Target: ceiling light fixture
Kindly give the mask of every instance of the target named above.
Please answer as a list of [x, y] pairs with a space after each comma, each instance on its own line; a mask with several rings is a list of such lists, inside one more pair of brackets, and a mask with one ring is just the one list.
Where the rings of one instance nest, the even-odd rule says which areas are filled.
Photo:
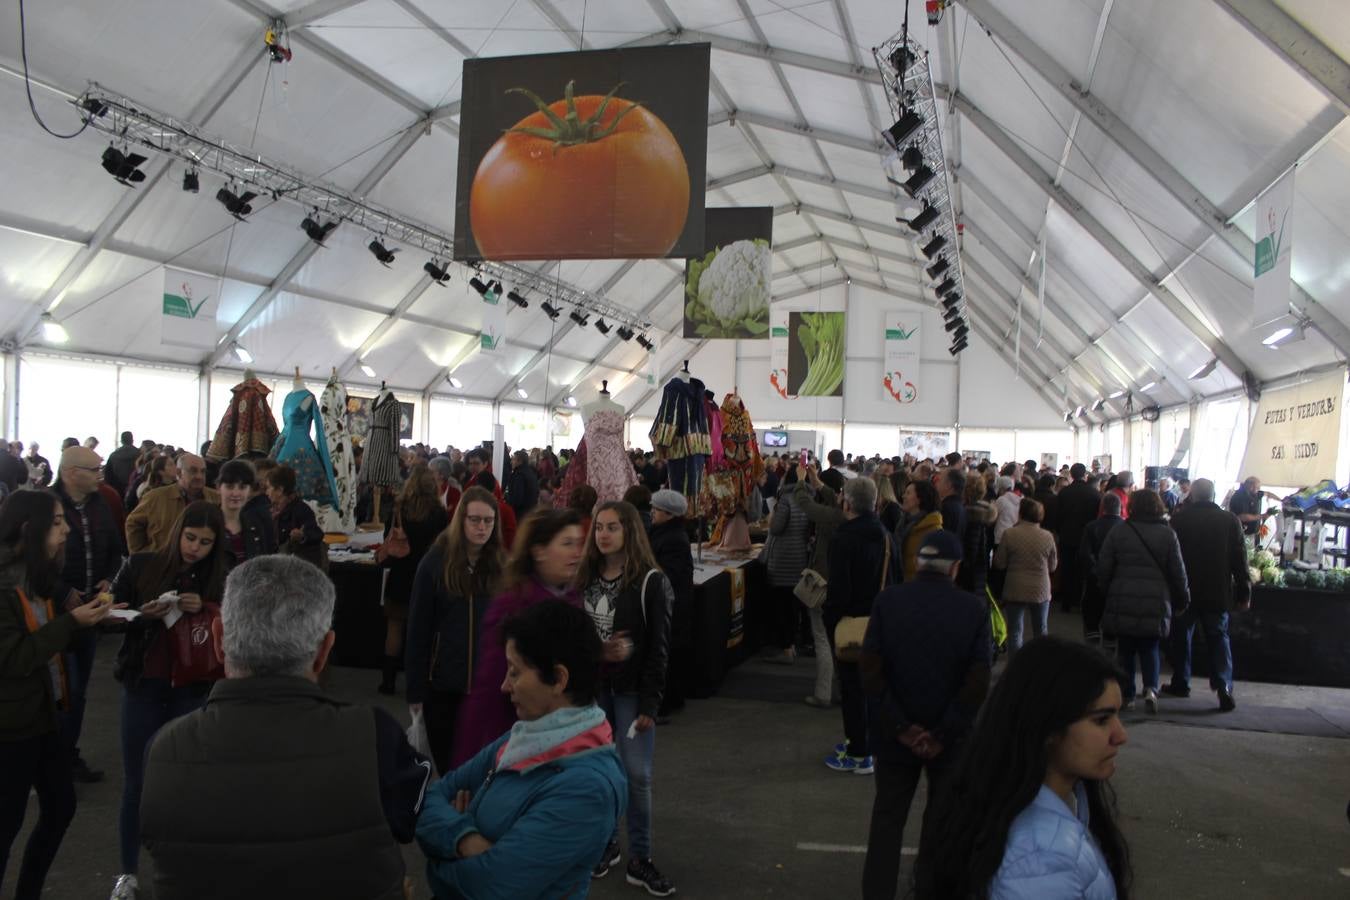
[[942, 248], [946, 246], [947, 240], [945, 236], [941, 234], [934, 234], [932, 238], [926, 245], [921, 248], [921, 252], [931, 261]]
[[924, 162], [924, 158], [922, 152], [917, 144], [912, 144], [903, 151], [900, 159], [902, 167], [906, 170], [912, 172], [918, 169]]
[[575, 396], [569, 395], [566, 399], [566, 405], [571, 408], [577, 408], [578, 402]]
[[949, 321], [963, 317], [963, 311], [958, 307], [949, 307], [943, 311], [944, 320]]
[[1188, 377], [1191, 380], [1199, 380], [1208, 377], [1216, 370], [1218, 359], [1214, 358], [1191, 372]]
[[910, 178], [900, 185], [913, 199], [935, 176], [935, 171], [924, 162], [911, 174]]
[[1157, 381], [1151, 381], [1139, 388], [1139, 393], [1145, 393], [1157, 387]]
[[944, 323], [944, 329], [948, 332], [953, 332], [966, 325], [963, 318], [957, 318], [956, 319], [950, 320]]
[[129, 187], [146, 180], [146, 174], [138, 168], [147, 161], [147, 157], [137, 154], [120, 151], [110, 144], [103, 152], [101, 166], [107, 172], [119, 183]]
[[493, 302], [503, 294], [503, 286], [500, 281], [494, 279], [487, 284], [487, 291], [489, 298]]
[[476, 274], [469, 279], [468, 284], [481, 296], [485, 296], [488, 292], [488, 285], [480, 278]]
[[949, 276], [934, 288], [938, 296], [944, 296], [954, 291], [957, 286], [957, 282]]
[[654, 342], [649, 339], [646, 334], [637, 336], [638, 343], [646, 350], [650, 353], [654, 348]]
[[440, 265], [437, 260], [433, 258], [423, 265], [424, 272], [430, 276], [434, 284], [444, 287], [446, 283], [450, 281], [451, 277], [448, 271], [448, 264], [444, 266]]
[[1090, 408], [1094, 412], [1098, 412], [1102, 411], [1106, 403], [1106, 399], [1098, 397]]
[[1297, 322], [1293, 325], [1281, 327], [1262, 340], [1263, 345], [1269, 348], [1283, 346], [1303, 340], [1305, 336], [1304, 322]]
[[391, 264], [395, 259], [395, 255], [398, 251], [398, 248], [389, 249], [377, 238], [371, 240], [368, 245], [368, 249], [382, 266], [389, 268]]
[[370, 378], [378, 377], [376, 372], [369, 364], [361, 363], [360, 368], [365, 375]]
[[1120, 389], [1108, 395], [1108, 400], [1115, 400], [1125, 396], [1128, 392], [1124, 389]]
[[912, 65], [916, 62], [916, 57], [914, 53], [908, 46], [902, 44], [895, 49], [889, 60], [897, 75], [901, 74]]
[[453, 376], [447, 376], [446, 381], [455, 389], [460, 389], [463, 387], [463, 383], [457, 378]]
[[307, 216], [303, 219], [300, 227], [306, 234], [309, 239], [321, 247], [325, 246], [324, 242], [328, 236], [338, 225], [338, 221], [322, 222], [316, 209], [312, 216]]
[[51, 343], [66, 343], [69, 339], [69, 335], [64, 326], [53, 318], [52, 313], [42, 313], [40, 321], [42, 333], [45, 340]]
[[617, 330], [617, 334], [624, 342], [631, 341], [634, 336], [634, 331], [626, 326], [620, 325]]
[[952, 291], [941, 297], [941, 303], [944, 308], [950, 310], [959, 304], [963, 298], [959, 291]]
[[528, 308], [529, 304], [527, 299], [515, 290], [513, 289], [507, 293], [508, 299], [522, 309]]
[[603, 335], [608, 335], [612, 328], [612, 326], [607, 323], [601, 317], [595, 324], [596, 329]]
[[541, 304], [541, 308], [550, 319], [556, 320], [562, 312], [554, 307], [547, 301], [543, 301]]
[[234, 218], [240, 221], [246, 221], [245, 217], [253, 211], [251, 203], [258, 195], [250, 190], [237, 195], [228, 188], [222, 187], [217, 191], [216, 198]]
[[950, 265], [946, 257], [940, 257], [937, 261], [927, 268], [926, 271], [930, 279], [936, 280], [939, 276], [948, 269]]
[[254, 361], [253, 355], [236, 341], [231, 344], [231, 351], [238, 361], [246, 365], [251, 365]]
[[182, 187], [183, 192], [198, 193], [200, 185], [197, 170], [189, 169], [184, 172]]
[[518, 386], [515, 391], [518, 397], [523, 400], [528, 399], [528, 392], [522, 387]]
[[886, 142], [895, 150], [900, 150], [901, 145], [917, 130], [924, 124], [923, 117], [911, 109], [904, 109], [899, 119], [883, 133]]
[[584, 326], [588, 324], [588, 316], [579, 309], [574, 309], [569, 315], [570, 319], [579, 326]]
[[930, 204], [925, 199], [923, 209], [911, 219], [907, 220], [900, 219], [910, 228], [916, 232], [921, 231], [938, 219], [939, 215], [938, 209]]

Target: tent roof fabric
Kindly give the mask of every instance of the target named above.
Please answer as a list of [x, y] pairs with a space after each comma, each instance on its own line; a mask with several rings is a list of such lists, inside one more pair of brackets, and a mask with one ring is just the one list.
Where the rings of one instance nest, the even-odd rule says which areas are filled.
[[[1337, 3], [1314, 0], [1217, 0], [1211, 3], [959, 0], [935, 28], [915, 14], [910, 34], [931, 53], [974, 325], [993, 343], [1044, 320], [1035, 369], [1040, 395], [1058, 411], [1156, 382], [1138, 402], [1177, 404], [1335, 363], [1350, 350], [1350, 285], [1344, 261], [1350, 248], [1350, 134], [1341, 126], [1350, 107], [1350, 29]], [[27, 49], [37, 111], [58, 132], [77, 121], [66, 102], [93, 81], [446, 232], [452, 232], [461, 68], [464, 58], [701, 41], [712, 43], [707, 204], [775, 207], [774, 296], [810, 292], [848, 277], [896, 296], [924, 299], [923, 257], [895, 222], [894, 192], [882, 175], [880, 131], [891, 123], [871, 49], [900, 30], [904, 5], [884, 0], [831, 0], [799, 6], [764, 0], [519, 0], [491, 8], [433, 0], [153, 0], [135, 14], [92, 0], [27, 7]], [[164, 263], [223, 277], [219, 330], [249, 347], [260, 370], [324, 375], [334, 365], [360, 384], [362, 360], [401, 390], [450, 393], [449, 371], [466, 385], [457, 395], [502, 400], [523, 385], [533, 400], [555, 402], [601, 377], [623, 384], [618, 400], [630, 403], [644, 392], [642, 348], [514, 306], [505, 353], [476, 352], [481, 306], [457, 266], [447, 287], [428, 287], [421, 252], [405, 248], [392, 268], [381, 268], [364, 249], [370, 235], [348, 225], [316, 250], [297, 227], [304, 212], [287, 203], [267, 203], [240, 225], [208, 198], [220, 179], [203, 171], [201, 195], [181, 191], [181, 168], [152, 158], [143, 185], [126, 189], [97, 167], [104, 137], [91, 130], [67, 142], [43, 134], [28, 111], [17, 28], [0, 35], [0, 110], [6, 114], [7, 189], [0, 199], [0, 337], [39, 345], [38, 316], [48, 311], [70, 331], [70, 351], [191, 365], [212, 361], [203, 351], [161, 346], [154, 318]], [[1253, 316], [1251, 254], [1257, 196], [1297, 165], [1291, 320], [1308, 325], [1304, 341], [1269, 350]], [[682, 265], [668, 260], [538, 263], [538, 267], [654, 321], [667, 360], [687, 358], [702, 344], [680, 338]], [[275, 65], [264, 54], [263, 31], [283, 20], [295, 59]], [[1042, 310], [1032, 254], [1044, 240], [1048, 270]], [[1204, 380], [1187, 377], [1214, 357], [1221, 364]]]

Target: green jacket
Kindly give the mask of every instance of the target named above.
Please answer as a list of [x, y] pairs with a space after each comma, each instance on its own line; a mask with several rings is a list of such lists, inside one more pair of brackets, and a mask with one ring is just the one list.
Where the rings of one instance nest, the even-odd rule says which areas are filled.
[[[18, 741], [48, 733], [57, 729], [56, 705], [49, 665], [52, 656], [66, 650], [78, 627], [73, 617], [67, 612], [62, 612], [30, 634], [26, 623], [18, 590], [25, 582], [25, 567], [22, 559], [11, 548], [0, 548], [0, 742]], [[31, 602], [39, 602], [36, 598], [30, 597]]]

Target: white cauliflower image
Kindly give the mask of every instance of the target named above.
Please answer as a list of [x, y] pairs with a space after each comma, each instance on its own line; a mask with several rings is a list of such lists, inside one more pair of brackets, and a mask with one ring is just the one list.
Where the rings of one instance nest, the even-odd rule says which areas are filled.
[[709, 253], [703, 260], [690, 260], [686, 289], [687, 295], [686, 317], [692, 327], [688, 336], [719, 338], [747, 338], [762, 337], [767, 333], [771, 272], [771, 248], [765, 240], [741, 240]]

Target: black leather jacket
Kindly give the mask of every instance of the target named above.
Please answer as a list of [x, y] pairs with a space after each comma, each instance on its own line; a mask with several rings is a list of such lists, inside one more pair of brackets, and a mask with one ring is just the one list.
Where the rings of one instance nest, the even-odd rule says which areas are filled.
[[[655, 718], [663, 696], [670, 648], [671, 619], [674, 595], [670, 580], [658, 569], [653, 569], [649, 575], [637, 580], [623, 591], [615, 601], [614, 632], [626, 631], [633, 642], [632, 655], [623, 663], [606, 667], [603, 680], [614, 693], [637, 693], [639, 697], [639, 714]], [[644, 582], [646, 586], [644, 606], [643, 599]]]

